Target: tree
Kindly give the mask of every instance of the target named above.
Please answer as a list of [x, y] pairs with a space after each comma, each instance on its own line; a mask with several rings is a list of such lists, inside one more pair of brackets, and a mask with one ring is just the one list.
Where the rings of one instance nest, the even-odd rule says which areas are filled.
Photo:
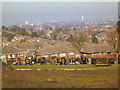
[[118, 20], [117, 25], [118, 38], [118, 49], [120, 52], [120, 20]]
[[57, 34], [53, 33], [51, 35], [51, 39], [53, 40], [57, 40]]
[[2, 37], [6, 37], [9, 42], [11, 42], [11, 41], [14, 37], [15, 35], [11, 33], [3, 32], [2, 33]]
[[12, 25], [9, 29], [10, 31], [15, 32], [16, 32], [20, 31], [20, 27], [15, 25], [13, 27]]
[[98, 39], [94, 36], [96, 35], [92, 35], [92, 42], [94, 43], [98, 43]]
[[107, 33], [107, 37], [108, 39], [107, 40], [110, 45], [114, 47], [114, 50], [117, 50], [118, 42], [118, 35], [117, 31], [113, 29], [112, 31], [112, 29], [108, 31], [110, 32]]
[[23, 35], [28, 35], [28, 31], [27, 33], [26, 30], [23, 28], [17, 33]]
[[38, 37], [38, 36], [37, 32], [32, 32], [31, 37]]
[[2, 26], [2, 30], [8, 30], [8, 27]]
[[[87, 39], [88, 38], [84, 36], [84, 33], [79, 33], [79, 35], [70, 35], [70, 36], [69, 40], [68, 40], [71, 44], [77, 51], [81, 52], [81, 50]], [[78, 34], [78, 33], [77, 32], [77, 34]]]
[[41, 37], [45, 34], [44, 30], [39, 30], [41, 31], [37, 31], [38, 35]]
[[11, 26], [13, 27], [9, 28], [10, 31], [15, 33], [16, 34], [25, 35], [29, 35], [25, 28], [22, 28], [18, 26]]

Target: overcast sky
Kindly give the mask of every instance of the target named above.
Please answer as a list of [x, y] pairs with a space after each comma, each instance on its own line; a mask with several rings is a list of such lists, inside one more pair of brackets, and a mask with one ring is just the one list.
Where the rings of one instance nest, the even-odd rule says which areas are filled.
[[40, 2], [15, 2], [17, 3], [13, 2], [7, 3], [9, 2], [3, 2], [2, 5], [2, 24], [5, 25], [19, 24], [22, 23], [27, 20], [28, 21], [54, 21], [52, 20], [59, 21], [77, 21], [81, 19], [81, 16], [84, 16], [84, 19], [89, 20], [93, 19], [97, 20], [106, 19], [117, 18], [118, 16], [118, 3], [116, 2], [74, 2], [76, 3], [72, 2], [44, 2], [46, 3]]

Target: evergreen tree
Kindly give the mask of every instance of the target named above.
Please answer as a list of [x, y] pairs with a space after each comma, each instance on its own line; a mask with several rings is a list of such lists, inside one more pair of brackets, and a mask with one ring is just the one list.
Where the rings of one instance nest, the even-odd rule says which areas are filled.
[[38, 36], [37, 32], [32, 32], [31, 37], [38, 37]]

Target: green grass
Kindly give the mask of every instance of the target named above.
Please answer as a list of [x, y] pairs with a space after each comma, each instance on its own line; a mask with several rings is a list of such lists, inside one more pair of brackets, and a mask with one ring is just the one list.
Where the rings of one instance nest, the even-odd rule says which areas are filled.
[[85, 64], [75, 65], [39, 65], [35, 64], [33, 65], [11, 65], [13, 68], [18, 69], [86, 69], [90, 68], [99, 69], [117, 69], [118, 68], [118, 64], [114, 64], [111, 66], [103, 66], [97, 67], [93, 65], [89, 64]]

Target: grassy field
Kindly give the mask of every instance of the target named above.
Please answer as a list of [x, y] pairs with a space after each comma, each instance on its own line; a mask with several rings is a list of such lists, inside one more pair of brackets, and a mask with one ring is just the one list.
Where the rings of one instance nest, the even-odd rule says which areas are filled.
[[100, 69], [98, 70], [92, 70], [72, 71], [60, 71], [52, 70], [48, 71], [44, 70], [40, 71], [33, 70], [35, 71], [7, 71], [3, 72], [2, 79], [2, 87], [5, 88], [117, 88], [118, 86], [118, 75], [117, 71], [119, 70], [111, 69], [112, 70], [104, 69]]
[[[113, 65], [108, 67], [96, 67], [93, 65], [69, 65], [65, 66], [57, 65], [59, 66], [53, 65], [54, 66], [50, 65], [26, 65], [14, 66], [14, 65], [11, 67], [18, 68], [40, 68], [44, 69], [40, 71], [35, 70], [29, 71], [23, 71], [9, 70], [7, 66], [3, 66], [2, 73], [2, 87], [5, 88], [118, 88], [118, 65], [116, 64]], [[45, 67], [45, 69], [52, 68], [77, 68], [75, 69], [84, 68], [97, 68], [99, 69], [89, 70], [78, 70], [80, 71], [75, 70], [71, 71], [57, 70], [44, 70]]]
[[18, 69], [85, 69], [89, 68], [100, 69], [117, 69], [118, 68], [118, 64], [114, 64], [111, 66], [105, 66], [97, 67], [91, 64], [87, 64], [73, 65], [39, 65], [36, 64], [32, 65], [11, 65], [13, 68]]

